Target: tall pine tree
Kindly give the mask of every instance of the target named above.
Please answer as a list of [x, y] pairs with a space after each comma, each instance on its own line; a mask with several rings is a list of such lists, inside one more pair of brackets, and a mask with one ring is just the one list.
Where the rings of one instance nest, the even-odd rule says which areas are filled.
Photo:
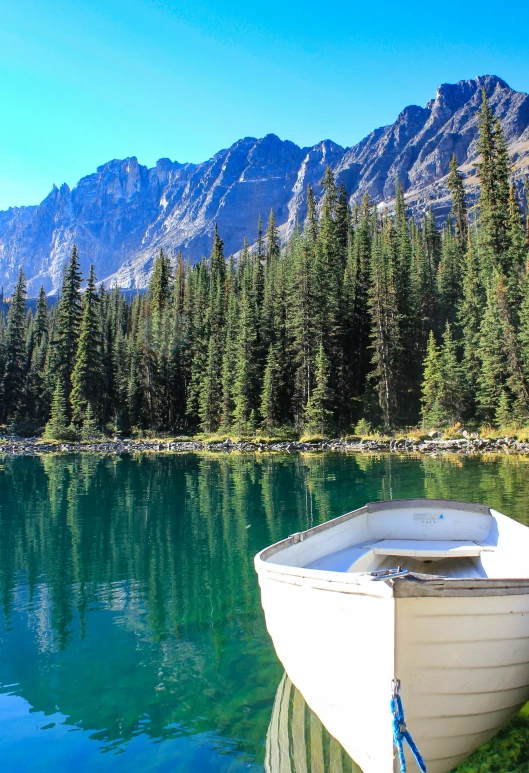
[[476, 165], [480, 182], [479, 215], [480, 221], [480, 233], [479, 247], [483, 271], [489, 278], [494, 267], [509, 275], [509, 249], [510, 245], [509, 232], [509, 163], [504, 136], [499, 121], [494, 115], [484, 88], [482, 94], [482, 103], [478, 118], [479, 131], [478, 150], [481, 158]]
[[223, 251], [223, 243], [219, 235], [217, 226], [215, 224], [213, 247], [210, 259], [210, 299], [207, 317], [209, 336], [209, 340], [205, 365], [205, 370], [201, 385], [199, 401], [199, 415], [202, 429], [207, 432], [214, 432], [219, 428], [221, 413], [222, 378], [222, 365], [224, 336], [226, 264]]
[[93, 418], [101, 420], [100, 406], [102, 394], [103, 371], [102, 364], [102, 349], [101, 330], [99, 314], [99, 299], [96, 289], [96, 280], [94, 267], [90, 266], [89, 276], [87, 286], [83, 294], [83, 308], [79, 339], [72, 379], [71, 401], [73, 421], [80, 424], [83, 420], [89, 406]]
[[455, 153], [450, 161], [450, 170], [447, 182], [452, 198], [452, 215], [455, 226], [455, 236], [457, 240], [461, 254], [465, 254], [467, 243], [466, 244], [468, 230], [467, 211], [463, 181], [463, 175], [459, 172]]
[[71, 387], [71, 378], [77, 352], [82, 311], [80, 290], [81, 286], [81, 273], [78, 252], [74, 245], [71, 258], [65, 267], [56, 320], [52, 350], [52, 377], [54, 382], [60, 381], [68, 410]]
[[20, 270], [16, 287], [11, 302], [8, 314], [5, 350], [5, 372], [3, 380], [3, 397], [4, 405], [3, 414], [5, 419], [20, 420], [24, 411], [26, 376], [27, 372], [26, 335], [26, 311], [25, 307], [27, 291], [26, 279], [22, 270]]

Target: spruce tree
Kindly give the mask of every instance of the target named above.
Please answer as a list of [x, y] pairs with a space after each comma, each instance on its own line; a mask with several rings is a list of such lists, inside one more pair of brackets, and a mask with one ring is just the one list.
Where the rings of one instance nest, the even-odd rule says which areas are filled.
[[374, 351], [372, 362], [374, 367], [370, 375], [377, 393], [384, 427], [390, 429], [398, 425], [400, 418], [400, 401], [403, 397], [402, 392], [401, 357], [402, 349], [400, 337], [400, 319], [394, 277], [394, 266], [390, 252], [390, 246], [387, 238], [385, 243], [381, 234], [376, 234], [373, 242], [371, 268], [370, 311], [372, 330], [372, 347]]
[[55, 389], [51, 406], [51, 413], [50, 418], [45, 428], [44, 435], [45, 439], [64, 440], [72, 440], [74, 437], [74, 428], [69, 425], [68, 420], [68, 414], [65, 396], [61, 381], [58, 379]]
[[342, 325], [344, 340], [344, 382], [347, 399], [343, 399], [339, 411], [343, 412], [346, 424], [352, 422], [354, 411], [354, 399], [357, 403], [364, 390], [366, 377], [370, 367], [369, 347], [370, 330], [369, 303], [371, 276], [371, 260], [373, 232], [376, 214], [367, 194], [365, 193], [357, 213], [357, 226], [349, 241], [346, 266], [344, 272], [342, 314], [343, 321]]
[[451, 425], [461, 421], [463, 417], [465, 390], [463, 372], [458, 357], [456, 344], [452, 335], [452, 331], [449, 323], [447, 323], [443, 337], [443, 342], [441, 352], [442, 382], [442, 392], [440, 396], [440, 403], [447, 423]]
[[114, 288], [109, 294], [101, 283], [98, 294], [99, 298], [98, 309], [101, 349], [100, 353], [101, 373], [101, 382], [98, 397], [100, 405], [99, 419], [102, 425], [114, 420], [115, 424], [117, 394], [116, 371], [114, 356], [114, 344], [120, 325], [120, 305], [119, 301], [121, 296], [119, 289]]
[[223, 250], [223, 243], [219, 235], [217, 226], [215, 226], [213, 247], [210, 260], [210, 300], [207, 318], [208, 322], [209, 339], [205, 367], [200, 390], [199, 405], [199, 416], [203, 430], [207, 432], [215, 432], [220, 425], [222, 385], [222, 362], [224, 338], [225, 296], [226, 265]]
[[24, 412], [27, 365], [26, 338], [26, 311], [25, 307], [27, 291], [26, 279], [22, 270], [20, 270], [17, 282], [8, 313], [5, 349], [5, 374], [3, 380], [4, 417], [9, 419], [20, 420]]
[[5, 367], [6, 347], [6, 323], [4, 311], [0, 307], [0, 418], [2, 415], [4, 410], [3, 393], [3, 383]]
[[501, 318], [503, 331], [503, 344], [509, 373], [508, 380], [509, 386], [515, 398], [517, 413], [525, 418], [529, 416], [529, 383], [526, 377], [523, 366], [523, 358], [521, 352], [517, 330], [518, 324], [518, 313], [514, 311], [509, 292], [509, 283], [500, 271], [494, 272], [495, 294], [499, 313]]
[[455, 236], [458, 243], [461, 255], [465, 253], [467, 245], [466, 241], [468, 232], [467, 211], [463, 181], [463, 175], [459, 172], [455, 153], [450, 162], [450, 170], [447, 182], [452, 199], [452, 209], [451, 211], [455, 226]]
[[264, 431], [270, 434], [279, 426], [281, 417], [280, 414], [280, 409], [277, 397], [282, 388], [281, 379], [281, 373], [277, 349], [274, 345], [271, 345], [267, 356], [264, 374], [260, 405], [260, 411], [262, 419], [262, 426]]
[[49, 407], [51, 400], [48, 390], [46, 367], [49, 346], [50, 316], [46, 294], [42, 286], [38, 295], [36, 311], [28, 336], [27, 353], [27, 359], [29, 370], [26, 385], [27, 396], [26, 407], [27, 418], [39, 428], [43, 425], [49, 414]]
[[385, 227], [388, 253], [393, 264], [393, 278], [397, 308], [399, 317], [399, 333], [401, 352], [401, 375], [403, 387], [407, 393], [407, 398], [401, 400], [400, 409], [401, 419], [407, 422], [416, 421], [419, 405], [420, 383], [420, 365], [422, 354], [421, 329], [421, 311], [414, 293], [411, 275], [413, 258], [410, 229], [407, 217], [403, 189], [397, 178], [395, 182], [396, 191], [395, 214], [393, 227]]
[[235, 360], [233, 394], [234, 407], [233, 414], [233, 422], [238, 432], [253, 432], [255, 427], [251, 425], [251, 418], [256, 416], [258, 391], [257, 390], [257, 327], [258, 311], [252, 282], [251, 267], [248, 254], [243, 252], [244, 260], [239, 272], [240, 278], [238, 327], [235, 342]]
[[397, 302], [400, 313], [411, 319], [412, 311], [410, 307], [411, 274], [412, 256], [412, 250], [403, 189], [396, 177], [395, 184], [396, 197], [395, 202], [394, 235], [395, 243], [395, 263], [394, 267]]
[[257, 238], [255, 247], [256, 255], [261, 266], [265, 260], [266, 253], [265, 244], [263, 236], [263, 221], [260, 213], [258, 217], [257, 228]]
[[170, 396], [169, 405], [168, 428], [182, 432], [187, 430], [187, 423], [185, 412], [188, 378], [188, 368], [185, 354], [188, 341], [188, 326], [186, 316], [182, 315], [173, 321], [169, 343], [169, 359], [167, 391]]
[[436, 273], [435, 268], [427, 252], [422, 232], [412, 221], [411, 230], [412, 265], [411, 287], [418, 316], [418, 339], [420, 359], [424, 356], [430, 331], [437, 327], [437, 314], [438, 310], [436, 286]]
[[529, 258], [529, 251], [527, 247], [525, 231], [515, 186], [511, 183], [509, 191], [509, 216], [508, 227], [510, 247], [508, 261], [509, 265], [508, 292], [512, 315], [517, 323], [519, 308], [522, 301], [522, 289], [526, 264]]
[[267, 351], [264, 339], [264, 332], [262, 328], [263, 314], [264, 290], [264, 273], [265, 251], [262, 228], [262, 219], [259, 214], [257, 232], [257, 242], [251, 255], [252, 273], [252, 288], [255, 301], [256, 313], [255, 331], [256, 337], [256, 366], [259, 372], [263, 371]]
[[273, 209], [271, 209], [269, 215], [266, 234], [266, 264], [267, 266], [276, 261], [280, 253], [280, 242], [278, 230]]
[[478, 351], [481, 367], [478, 381], [477, 400], [479, 410], [482, 418], [492, 423], [494, 421], [502, 390], [506, 388], [509, 372], [505, 350], [505, 333], [500, 314], [496, 294], [496, 288], [491, 280], [487, 288], [487, 299], [480, 330], [480, 339]]
[[443, 384], [443, 372], [441, 355], [437, 346], [433, 331], [430, 331], [425, 359], [423, 366], [422, 394], [421, 399], [423, 423], [427, 428], [441, 426], [444, 424], [446, 418], [441, 403], [441, 399]]
[[54, 333], [54, 339], [52, 349], [52, 363], [51, 368], [54, 382], [60, 380], [68, 409], [71, 386], [71, 379], [77, 352], [82, 311], [80, 291], [81, 283], [81, 276], [78, 252], [74, 245], [71, 258], [65, 267]]
[[450, 325], [447, 323], [443, 336], [442, 346], [439, 348], [436, 344], [433, 331], [430, 332], [424, 366], [421, 398], [423, 422], [425, 426], [446, 426], [460, 421], [462, 417], [464, 404], [464, 388], [463, 372], [458, 360], [456, 345], [452, 336]]
[[276, 342], [278, 333], [278, 319], [279, 311], [278, 294], [280, 269], [279, 264], [280, 250], [273, 212], [271, 212], [266, 237], [266, 257], [264, 271], [263, 300], [261, 308], [260, 331], [260, 345], [262, 357], [266, 358], [270, 346]]
[[[235, 370], [237, 362], [236, 344], [238, 327], [238, 301], [236, 289], [236, 280], [233, 259], [230, 259], [230, 263], [226, 285], [228, 298], [227, 303], [227, 311], [225, 329], [225, 338], [222, 365], [222, 399], [221, 422], [224, 429], [229, 429], [232, 422], [232, 415], [234, 408], [234, 394]], [[248, 265], [248, 247], [246, 239], [239, 263], [239, 274], [244, 272], [243, 264]]]
[[185, 302], [186, 282], [188, 270], [181, 251], [177, 254], [177, 261], [176, 265], [175, 278], [172, 291], [172, 300], [174, 313], [177, 318], [181, 318], [184, 313], [185, 307]]
[[160, 418], [160, 397], [159, 393], [160, 375], [159, 341], [158, 332], [153, 329], [153, 317], [148, 312], [147, 304], [142, 303], [141, 308], [142, 313], [140, 318], [136, 340], [136, 344], [138, 355], [136, 376], [140, 389], [139, 421], [141, 426], [158, 430], [161, 424]]
[[188, 341], [185, 351], [184, 357], [187, 363], [188, 375], [186, 414], [191, 424], [196, 425], [199, 419], [199, 409], [200, 397], [206, 366], [209, 336], [209, 317], [208, 312], [210, 293], [210, 272], [208, 262], [204, 259], [201, 263], [197, 264], [189, 274], [186, 296], [186, 302], [188, 310]]
[[513, 418], [511, 404], [507, 390], [503, 389], [501, 392], [495, 414], [495, 424], [497, 428], [506, 428], [512, 426]]
[[[341, 325], [341, 311], [340, 294], [343, 282], [346, 257], [346, 251], [341, 249], [340, 239], [336, 219], [336, 210], [338, 199], [338, 194], [334, 176], [328, 165], [321, 183], [324, 189], [319, 228], [316, 256], [316, 269], [319, 287], [317, 313], [317, 322], [319, 329], [324, 336], [329, 337], [329, 350], [332, 360], [332, 370], [338, 369], [340, 364], [337, 360], [339, 353]], [[336, 382], [337, 374], [333, 374], [333, 381]]]
[[274, 343], [279, 371], [278, 388], [276, 395], [277, 405], [277, 411], [281, 424], [291, 424], [293, 419], [292, 410], [292, 386], [294, 381], [293, 364], [291, 356], [292, 344], [288, 322], [289, 312], [288, 279], [292, 258], [292, 246], [288, 245], [282, 259], [278, 259], [275, 264], [274, 279], [273, 283], [275, 290], [273, 309], [274, 326], [272, 336]]
[[171, 264], [169, 258], [165, 254], [162, 248], [154, 262], [153, 269], [149, 284], [149, 296], [155, 329], [158, 330], [161, 323], [161, 315], [170, 302], [171, 296], [171, 283], [172, 279]]
[[525, 225], [526, 245], [529, 254], [529, 177], [526, 176], [524, 187], [525, 214]]
[[310, 244], [314, 247], [318, 238], [319, 231], [316, 199], [310, 183], [307, 187], [306, 199], [307, 211], [304, 232]]
[[518, 333], [518, 338], [520, 349], [520, 356], [526, 379], [529, 379], [529, 274], [526, 272], [522, 286], [522, 301], [520, 311], [520, 321]]
[[457, 318], [457, 311], [461, 298], [461, 265], [463, 257], [461, 251], [459, 242], [453, 230], [451, 222], [449, 220], [443, 229], [441, 260], [438, 267], [437, 276], [438, 314], [439, 323], [444, 328], [447, 322], [453, 325]]
[[509, 178], [510, 168], [504, 135], [499, 121], [494, 115], [484, 88], [482, 94], [482, 104], [479, 114], [479, 131], [478, 150], [480, 154], [480, 161], [476, 164], [480, 182], [479, 214], [480, 224], [480, 253], [483, 271], [488, 278], [495, 267], [501, 270], [508, 276], [510, 272], [509, 259], [510, 240], [509, 235]]
[[335, 211], [336, 235], [342, 268], [345, 265], [351, 229], [351, 215], [348, 202], [348, 198], [344, 183], [342, 182], [338, 190]]
[[316, 295], [318, 291], [316, 285], [313, 258], [313, 246], [308, 238], [304, 235], [297, 237], [294, 245], [289, 292], [289, 326], [293, 350], [293, 362], [295, 369], [293, 398], [295, 421], [298, 426], [302, 426], [305, 407], [313, 386], [313, 375], [315, 351], [315, 321]]
[[308, 432], [316, 432], [324, 436], [327, 432], [329, 428], [332, 415], [330, 408], [332, 404], [332, 396], [329, 388], [330, 364], [324, 350], [323, 343], [320, 344], [315, 361], [315, 380], [314, 387], [308, 399], [305, 411], [305, 416]]
[[83, 295], [83, 308], [78, 345], [72, 377], [71, 403], [73, 420], [77, 423], [82, 423], [88, 406], [90, 406], [92, 415], [99, 419], [98, 408], [101, 402], [103, 373], [102, 366], [102, 348], [101, 333], [98, 304], [99, 298], [96, 289], [96, 281], [94, 267], [90, 265], [88, 283]]
[[462, 294], [458, 311], [458, 326], [461, 331], [463, 352], [462, 362], [466, 385], [466, 401], [465, 410], [467, 415], [473, 415], [476, 406], [475, 401], [481, 370], [481, 361], [479, 353], [480, 341], [480, 330], [485, 302], [485, 294], [483, 286], [480, 280], [480, 271], [478, 258], [475, 246], [475, 239], [469, 231], [467, 239], [467, 249], [464, 259], [462, 271]]
[[41, 285], [37, 301], [35, 320], [35, 341], [37, 346], [40, 346], [47, 337], [49, 332], [48, 311], [49, 311], [48, 306], [47, 297], [44, 289]]
[[112, 413], [109, 413], [107, 418], [112, 419], [117, 432], [126, 432], [130, 431], [131, 423], [129, 410], [128, 387], [130, 372], [130, 343], [125, 336], [121, 326], [117, 326], [112, 341], [111, 355], [113, 375], [114, 391], [114, 400], [112, 406]]
[[441, 241], [441, 235], [437, 227], [434, 213], [432, 207], [430, 207], [428, 213], [424, 218], [423, 223], [423, 232], [424, 244], [427, 260], [435, 275], [441, 259], [442, 246]]
[[261, 215], [259, 215], [257, 230], [257, 239], [254, 252], [253, 269], [253, 287], [257, 306], [260, 311], [263, 302], [264, 278], [265, 245], [264, 244]]
[[155, 323], [155, 317], [152, 318], [152, 357], [155, 362], [154, 371], [155, 379], [152, 384], [152, 391], [155, 417], [155, 425], [157, 430], [164, 431], [170, 428], [170, 422], [173, 411], [172, 376], [171, 348], [172, 344], [172, 319], [169, 309], [161, 313], [157, 327]]
[[98, 429], [97, 422], [92, 410], [90, 403], [89, 403], [85, 411], [81, 431], [81, 440], [86, 442], [99, 439], [101, 435]]
[[139, 366], [140, 356], [137, 344], [135, 340], [131, 338], [129, 342], [129, 371], [127, 375], [126, 392], [127, 397], [126, 408], [129, 424], [132, 429], [136, 429], [142, 426], [143, 420], [142, 408], [143, 406], [143, 400], [142, 387], [139, 372]]

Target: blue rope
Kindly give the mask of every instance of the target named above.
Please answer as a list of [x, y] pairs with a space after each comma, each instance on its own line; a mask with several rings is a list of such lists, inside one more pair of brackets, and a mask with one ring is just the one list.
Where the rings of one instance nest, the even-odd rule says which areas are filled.
[[392, 693], [391, 704], [394, 744], [398, 752], [400, 764], [400, 773], [406, 773], [407, 769], [404, 753], [404, 741], [407, 742], [418, 766], [422, 773], [427, 773], [426, 766], [422, 757], [407, 728], [405, 721], [404, 712], [400, 695], [400, 680], [394, 679], [392, 683]]

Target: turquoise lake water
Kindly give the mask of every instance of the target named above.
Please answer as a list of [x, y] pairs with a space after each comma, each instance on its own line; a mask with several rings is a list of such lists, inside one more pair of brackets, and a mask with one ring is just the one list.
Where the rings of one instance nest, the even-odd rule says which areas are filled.
[[[266, 545], [373, 500], [419, 496], [455, 498], [484, 502], [529, 525], [529, 462], [523, 458], [479, 459], [351, 455], [191, 455], [0, 458], [0, 769], [6, 773], [36, 773], [61, 771], [212, 772], [264, 771], [264, 764], [271, 773], [327, 773], [358, 771], [321, 729], [321, 755], [311, 759], [311, 736], [318, 723], [292, 689], [280, 749], [272, 718], [276, 691], [285, 689], [282, 671], [265, 628], [253, 562], [254, 553]], [[529, 773], [529, 721], [522, 712], [495, 740], [459, 768], [460, 773]], [[291, 728], [301, 715], [305, 724], [301, 736]], [[299, 739], [308, 744], [304, 763], [300, 762]]]

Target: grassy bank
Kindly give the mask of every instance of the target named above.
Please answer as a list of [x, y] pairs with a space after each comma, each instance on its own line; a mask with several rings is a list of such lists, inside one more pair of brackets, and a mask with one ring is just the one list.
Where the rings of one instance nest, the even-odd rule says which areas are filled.
[[416, 444], [433, 438], [441, 440], [476, 439], [488, 439], [492, 441], [508, 438], [523, 443], [529, 442], [529, 427], [520, 427], [512, 426], [494, 427], [487, 425], [467, 428], [461, 425], [429, 430], [417, 427], [397, 429], [391, 432], [367, 427], [355, 429], [365, 429], [366, 431], [356, 431], [339, 435], [296, 432], [293, 428], [279, 428], [270, 434], [260, 432], [250, 433], [240, 433], [231, 431], [210, 433], [198, 433], [187, 435], [149, 431], [136, 430], [126, 434], [98, 433], [91, 437], [73, 436], [53, 438], [39, 434], [29, 435], [16, 431], [17, 427], [0, 426], [0, 439], [18, 438], [31, 440], [35, 444], [61, 444], [67, 442], [86, 444], [119, 440], [132, 440], [166, 444], [171, 443], [193, 442], [209, 445], [250, 443], [260, 445], [274, 445], [280, 443], [298, 443], [315, 444], [336, 439], [350, 443], [382, 443], [410, 441]]
[[[508, 437], [521, 442], [529, 442], [529, 427], [517, 427], [509, 426], [496, 428], [489, 425], [483, 425], [477, 428], [467, 429], [461, 426], [441, 428], [427, 431], [421, 428], [410, 428], [398, 429], [392, 432], [374, 429], [363, 432], [356, 432], [344, 434], [339, 436], [297, 433], [293, 430], [286, 429], [271, 435], [256, 433], [243, 435], [229, 432], [201, 433], [186, 438], [207, 444], [229, 442], [234, 443], [247, 442], [265, 444], [272, 444], [280, 442], [288, 442], [317, 443], [337, 437], [351, 443], [360, 442], [379, 442], [386, 443], [391, 440], [400, 441], [408, 440], [419, 442], [433, 438], [451, 440], [467, 438], [476, 439], [481, 438], [495, 440]], [[181, 440], [185, 438], [179, 437], [174, 440]]]

